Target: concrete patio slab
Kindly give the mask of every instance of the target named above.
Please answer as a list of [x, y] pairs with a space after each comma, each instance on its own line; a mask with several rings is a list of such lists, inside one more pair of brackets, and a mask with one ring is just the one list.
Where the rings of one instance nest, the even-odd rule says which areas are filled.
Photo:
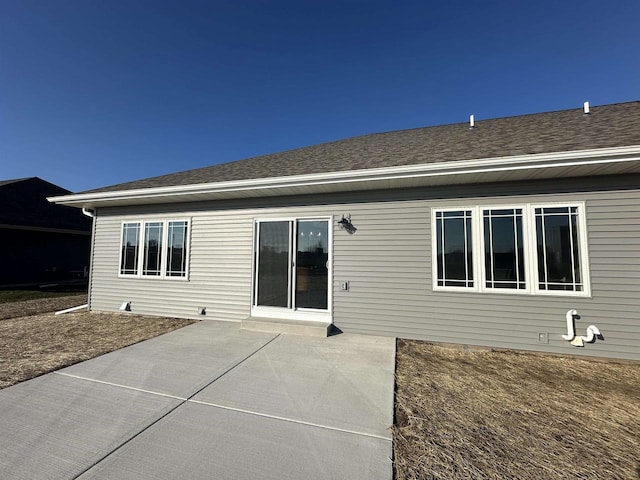
[[163, 335], [61, 370], [66, 374], [187, 398], [218, 376], [234, 366], [275, 338], [276, 334], [240, 331], [238, 323], [224, 322], [202, 321]]
[[357, 432], [391, 438], [390, 428], [393, 423], [393, 403], [395, 340], [391, 338], [344, 334], [325, 338], [314, 338], [282, 335], [236, 368], [195, 396], [195, 400], [223, 406]]
[[49, 374], [0, 391], [0, 477], [7, 479], [72, 479], [116, 448], [177, 406], [180, 402], [174, 399], [96, 383], [81, 381], [55, 374]]
[[311, 480], [346, 479], [389, 480], [392, 476], [392, 469], [390, 441], [252, 415], [189, 402], [176, 410], [80, 477], [80, 479], [170, 479], [187, 478], [193, 480], [214, 478], [218, 480], [269, 479], [300, 479]]
[[126, 479], [220, 478], [387, 479], [392, 479], [392, 431], [395, 339], [343, 334], [324, 339], [241, 331], [239, 324], [205, 321], [0, 391], [0, 477], [16, 479], [73, 479], [77, 478]]

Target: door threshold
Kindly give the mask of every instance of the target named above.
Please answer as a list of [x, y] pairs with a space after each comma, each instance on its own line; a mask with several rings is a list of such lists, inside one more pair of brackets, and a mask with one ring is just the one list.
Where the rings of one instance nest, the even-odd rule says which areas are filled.
[[241, 329], [255, 331], [270, 333], [278, 333], [307, 336], [324, 337], [328, 336], [333, 323], [323, 321], [297, 320], [278, 318], [272, 318], [251, 316], [241, 321]]

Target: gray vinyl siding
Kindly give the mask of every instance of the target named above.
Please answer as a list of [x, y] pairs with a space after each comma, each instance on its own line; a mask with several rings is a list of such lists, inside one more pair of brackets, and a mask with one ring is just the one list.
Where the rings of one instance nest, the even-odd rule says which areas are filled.
[[[250, 315], [252, 274], [253, 223], [255, 219], [279, 218], [285, 216], [326, 217], [330, 215], [325, 207], [281, 209], [220, 209], [218, 204], [204, 204], [184, 211], [175, 206], [114, 209], [101, 209], [96, 219], [96, 247], [92, 270], [91, 305], [94, 311], [116, 311], [124, 301], [131, 301], [133, 312], [149, 314], [211, 320], [240, 321]], [[162, 220], [161, 219], [191, 219], [188, 279], [132, 278], [118, 276], [118, 264], [122, 222], [129, 221]], [[206, 316], [198, 315], [199, 307], [206, 307]]]
[[[253, 225], [254, 218], [333, 216], [333, 322], [341, 331], [421, 339], [429, 341], [640, 360], [640, 189], [628, 187], [624, 180], [602, 180], [601, 186], [589, 181], [542, 182], [507, 186], [488, 185], [398, 192], [376, 192], [266, 200], [259, 206], [238, 201], [159, 206], [101, 209], [97, 217], [91, 290], [91, 307], [95, 310], [116, 310], [124, 300], [132, 300], [133, 312], [196, 318], [198, 306], [207, 306], [207, 319], [239, 321], [250, 315]], [[543, 296], [539, 295], [432, 291], [431, 208], [585, 201], [591, 290], [591, 297]], [[190, 281], [119, 278], [117, 274], [121, 221], [133, 219], [191, 217]], [[605, 338], [582, 348], [573, 347], [560, 337], [566, 333], [565, 313], [570, 309], [577, 309], [576, 334], [585, 336], [587, 325], [597, 325]], [[335, 225], [342, 214], [349, 214], [357, 232], [350, 234]], [[536, 343], [540, 332], [548, 333], [549, 344]], [[341, 282], [349, 281], [349, 291], [340, 290]]]

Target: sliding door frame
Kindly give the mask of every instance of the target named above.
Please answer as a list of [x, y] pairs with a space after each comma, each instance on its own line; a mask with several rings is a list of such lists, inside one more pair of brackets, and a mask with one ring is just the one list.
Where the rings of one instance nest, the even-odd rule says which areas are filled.
[[[257, 317], [274, 318], [308, 321], [320, 321], [332, 323], [333, 283], [333, 234], [332, 217], [322, 216], [290, 216], [292, 217], [257, 218], [253, 219], [253, 238], [251, 316]], [[327, 244], [328, 251], [327, 256], [327, 309], [301, 308], [296, 307], [296, 292], [297, 276], [296, 272], [297, 252], [297, 229], [299, 221], [318, 221], [327, 222], [328, 239]], [[289, 261], [288, 284], [288, 307], [275, 307], [258, 305], [259, 246], [260, 242], [260, 225], [269, 222], [289, 222], [289, 248], [288, 257]]]

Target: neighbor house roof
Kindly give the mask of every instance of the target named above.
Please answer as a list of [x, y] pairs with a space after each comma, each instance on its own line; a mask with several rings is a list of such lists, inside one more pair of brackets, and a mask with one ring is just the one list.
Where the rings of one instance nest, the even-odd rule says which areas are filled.
[[13, 228], [37, 230], [49, 230], [90, 233], [91, 227], [91, 220], [76, 209], [60, 205], [53, 205], [47, 201], [47, 197], [55, 195], [65, 195], [71, 193], [70, 191], [36, 177], [0, 181], [0, 228]]
[[[106, 187], [55, 200], [82, 206], [95, 206], [99, 204], [153, 203], [157, 202], [320, 192], [364, 188], [388, 188], [474, 181], [500, 181], [516, 179], [518, 175], [485, 175], [479, 179], [479, 173], [505, 166], [539, 172], [553, 160], [556, 167], [566, 167], [566, 159], [575, 162], [596, 155], [600, 173], [628, 173], [631, 165], [639, 171], [637, 149], [640, 145], [640, 101], [594, 107], [585, 115], [583, 108], [519, 116], [476, 121], [474, 129], [467, 123], [420, 128], [367, 135], [191, 170]], [[553, 174], [563, 176], [593, 174], [586, 170], [557, 170]], [[432, 178], [424, 181], [380, 183], [397, 177]], [[602, 169], [602, 164], [613, 159], [624, 160], [624, 167]], [[453, 179], [453, 175], [465, 172], [474, 176]], [[346, 186], [358, 180], [360, 184]]]

